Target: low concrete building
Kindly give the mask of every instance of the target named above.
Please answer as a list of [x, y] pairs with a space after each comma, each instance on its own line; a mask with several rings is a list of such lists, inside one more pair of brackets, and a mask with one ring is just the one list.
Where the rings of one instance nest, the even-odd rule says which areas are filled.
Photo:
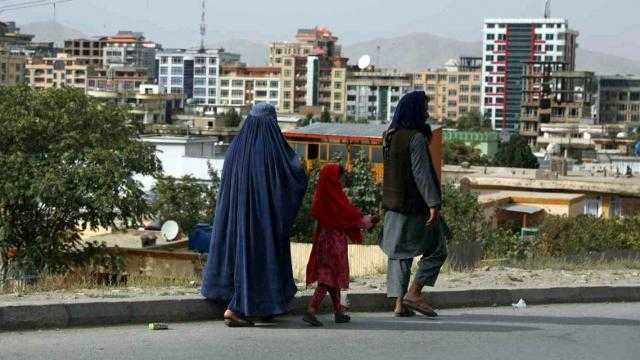
[[461, 183], [483, 194], [494, 193], [500, 191], [520, 191], [549, 193], [552, 199], [561, 200], [555, 194], [559, 193], [576, 194], [584, 195], [584, 214], [610, 218], [620, 216], [631, 216], [640, 212], [640, 181], [636, 178], [617, 177], [610, 173], [602, 174], [571, 171], [565, 176], [550, 173], [540, 170], [505, 168], [475, 167], [468, 168], [446, 165], [444, 169], [445, 181]]
[[87, 90], [87, 95], [111, 104], [126, 106], [130, 108], [129, 112], [132, 116], [132, 121], [142, 124], [148, 124], [165, 123], [170, 121], [174, 110], [179, 108], [182, 99], [176, 95], [166, 93], [165, 89], [161, 86], [155, 85], [141, 84], [137, 91], [121, 90], [116, 88], [92, 89]]
[[499, 144], [499, 137], [498, 133], [492, 131], [488, 132], [459, 131], [451, 129], [444, 129], [444, 142], [456, 141], [460, 141], [471, 147], [480, 150], [482, 154], [491, 158], [498, 152]]
[[[221, 173], [228, 144], [224, 143], [213, 137], [177, 136], [143, 136], [140, 140], [153, 146], [162, 165], [163, 171], [163, 176], [168, 176], [178, 178], [188, 175], [203, 182], [211, 180], [208, 171], [209, 166]], [[156, 180], [151, 177], [146, 177], [138, 176], [137, 179], [142, 182], [145, 191], [149, 191], [155, 186]]]

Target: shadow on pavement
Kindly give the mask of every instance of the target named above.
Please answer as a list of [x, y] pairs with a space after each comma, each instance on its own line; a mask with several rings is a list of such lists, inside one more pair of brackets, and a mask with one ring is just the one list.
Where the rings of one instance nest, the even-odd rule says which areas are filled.
[[444, 315], [439, 317], [444, 321], [476, 322], [491, 323], [495, 322], [502, 323], [527, 324], [546, 324], [569, 325], [616, 326], [640, 326], [640, 320], [633, 320], [616, 318], [598, 317], [574, 317], [542, 316], [512, 315], [486, 314], [463, 314], [461, 315]]
[[287, 317], [268, 324], [257, 324], [257, 328], [261, 329], [280, 330], [289, 330], [293, 329], [310, 330], [320, 330], [324, 329], [353, 331], [353, 330], [376, 331], [418, 331], [422, 332], [427, 331], [450, 332], [485, 332], [502, 333], [522, 331], [531, 331], [540, 330], [539, 328], [519, 325], [493, 324], [476, 324], [448, 319], [444, 317], [432, 320], [422, 317], [417, 317], [409, 319], [385, 318], [361, 316], [355, 313], [352, 317], [352, 322], [347, 324], [334, 324], [332, 316], [318, 316], [325, 326], [316, 328], [311, 327], [304, 323], [301, 317]]

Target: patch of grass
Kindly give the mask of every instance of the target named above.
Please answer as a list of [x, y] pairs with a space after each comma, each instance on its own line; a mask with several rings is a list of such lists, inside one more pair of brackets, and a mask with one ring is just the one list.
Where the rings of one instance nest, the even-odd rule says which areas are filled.
[[501, 266], [531, 270], [560, 270], [571, 271], [594, 270], [612, 271], [613, 270], [640, 270], [640, 260], [636, 259], [600, 260], [591, 259], [587, 257], [569, 259], [565, 258], [537, 257], [521, 260], [512, 259], [488, 260], [483, 262], [483, 266]]
[[[139, 275], [129, 275], [127, 283], [111, 285], [100, 283], [93, 277], [89, 274], [72, 272], [64, 275], [48, 275], [41, 278], [34, 283], [28, 284], [17, 282], [11, 283], [3, 289], [0, 287], [0, 295], [5, 294], [17, 294], [24, 295], [44, 293], [65, 292], [102, 291], [119, 290], [143, 290], [162, 289], [174, 287], [179, 288], [195, 288], [201, 284], [201, 276], [183, 277], [154, 277]], [[123, 294], [108, 294], [100, 297], [127, 297]]]

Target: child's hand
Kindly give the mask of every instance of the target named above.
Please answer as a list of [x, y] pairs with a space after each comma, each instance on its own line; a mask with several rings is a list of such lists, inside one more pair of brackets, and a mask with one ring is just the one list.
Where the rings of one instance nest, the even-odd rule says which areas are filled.
[[372, 221], [374, 220], [372, 216], [368, 215], [367, 215], [363, 217], [363, 223], [362, 225], [364, 229], [368, 230], [372, 229], [375, 225], [376, 224]]

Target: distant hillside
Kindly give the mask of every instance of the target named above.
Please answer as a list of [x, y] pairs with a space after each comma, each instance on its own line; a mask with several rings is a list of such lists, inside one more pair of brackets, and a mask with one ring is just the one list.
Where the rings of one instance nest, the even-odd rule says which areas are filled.
[[22, 33], [35, 35], [34, 41], [41, 42], [53, 42], [59, 46], [63, 46], [65, 40], [67, 39], [87, 37], [87, 35], [77, 30], [57, 22], [48, 21], [46, 22], [37, 22], [26, 24], [20, 26]]
[[243, 39], [229, 39], [210, 45], [209, 48], [223, 48], [229, 52], [241, 54], [242, 58], [242, 61], [252, 66], [264, 65], [264, 64], [268, 63], [268, 45], [267, 45], [252, 41]]
[[[377, 66], [387, 68], [398, 68], [405, 71], [414, 71], [440, 67], [448, 60], [462, 55], [475, 56], [481, 56], [481, 43], [458, 41], [426, 33], [414, 33], [392, 38], [376, 39], [344, 47], [345, 56], [350, 58], [350, 63], [356, 63], [359, 57], [365, 54], [372, 56]], [[377, 58], [377, 46], [380, 46], [380, 59]]]
[[[351, 59], [351, 63], [355, 63], [361, 55], [368, 54], [375, 58], [377, 54], [377, 46], [380, 46], [380, 59], [377, 66], [398, 68], [405, 71], [413, 71], [440, 67], [449, 59], [457, 58], [462, 55], [480, 56], [482, 51], [482, 42], [465, 42], [425, 33], [414, 33], [408, 35], [392, 38], [372, 40], [345, 47], [345, 55]], [[577, 69], [593, 71], [598, 74], [640, 74], [640, 61], [631, 60], [620, 57], [594, 51], [579, 48], [577, 52]]]

